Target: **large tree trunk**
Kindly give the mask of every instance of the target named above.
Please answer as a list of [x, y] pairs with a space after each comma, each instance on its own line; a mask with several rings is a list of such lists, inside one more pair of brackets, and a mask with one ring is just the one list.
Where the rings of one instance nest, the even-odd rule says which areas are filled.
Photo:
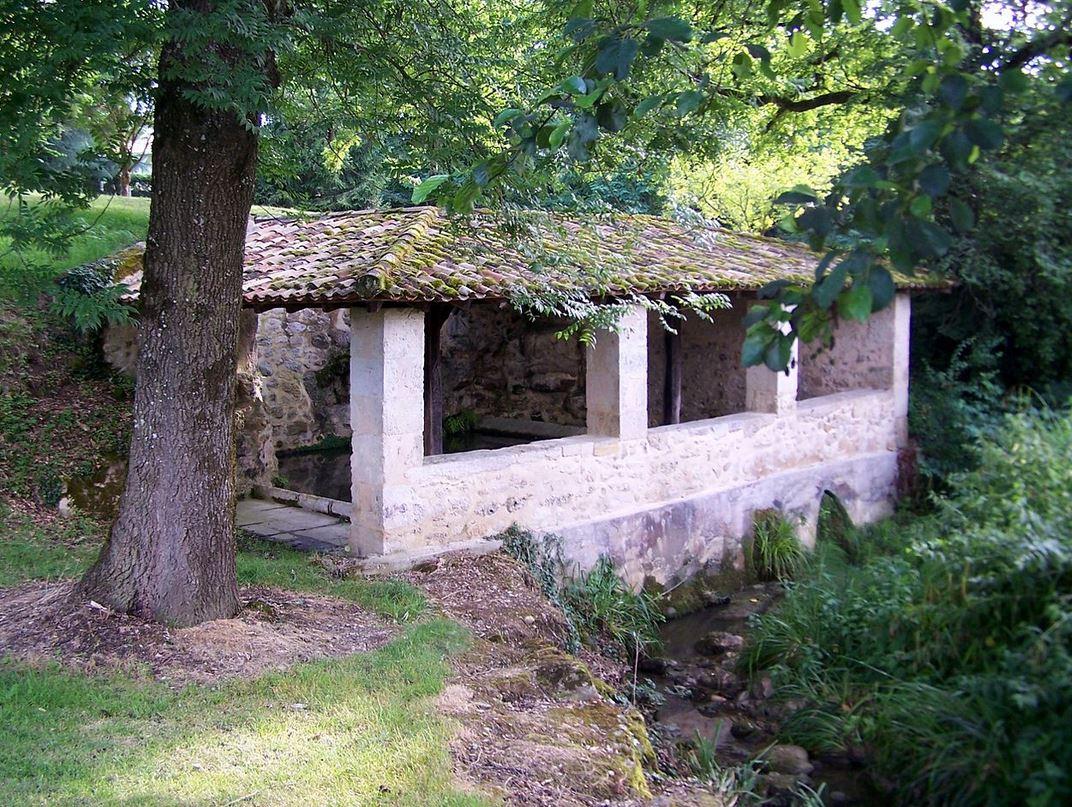
[[[235, 574], [234, 515], [234, 397], [244, 242], [252, 198], [257, 148], [256, 136], [234, 113], [206, 110], [184, 98], [178, 83], [162, 81], [155, 110], [152, 199], [139, 318], [140, 343], [129, 470], [117, 520], [102, 554], [80, 584], [79, 593], [111, 607], [182, 626], [236, 614], [239, 604]], [[161, 55], [161, 76], [180, 56], [180, 46], [170, 43]]]

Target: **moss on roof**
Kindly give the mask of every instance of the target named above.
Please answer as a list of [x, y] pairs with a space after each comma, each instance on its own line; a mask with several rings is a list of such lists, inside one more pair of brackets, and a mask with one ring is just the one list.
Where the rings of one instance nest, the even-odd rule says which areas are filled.
[[[537, 291], [542, 288], [581, 288], [594, 294], [611, 296], [640, 293], [750, 290], [782, 278], [803, 284], [812, 282], [817, 256], [806, 248], [776, 239], [740, 234], [711, 226], [691, 226], [653, 216], [616, 214], [581, 221], [554, 214], [535, 213], [507, 218], [484, 212], [452, 219], [434, 206], [334, 213], [314, 218], [256, 218], [247, 237], [245, 257], [244, 304], [252, 308], [334, 306], [374, 301], [416, 303], [510, 298], [519, 291]], [[129, 273], [132, 254], [128, 249], [115, 262], [126, 271], [116, 276], [131, 287], [126, 299], [135, 300], [142, 273]], [[894, 279], [902, 290], [941, 285], [927, 276], [897, 274]]]

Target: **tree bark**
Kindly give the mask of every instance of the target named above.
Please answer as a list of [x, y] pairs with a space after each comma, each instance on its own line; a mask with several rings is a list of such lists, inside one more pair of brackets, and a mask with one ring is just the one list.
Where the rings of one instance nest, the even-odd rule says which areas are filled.
[[[189, 102], [177, 81], [161, 81], [154, 117], [152, 200], [139, 314], [139, 351], [129, 467], [119, 514], [100, 557], [81, 582], [77, 593], [113, 608], [180, 626], [236, 614], [239, 604], [235, 572], [234, 398], [244, 243], [254, 184], [258, 138], [235, 113], [208, 109]], [[181, 46], [173, 41], [162, 49], [160, 76], [182, 59]]]

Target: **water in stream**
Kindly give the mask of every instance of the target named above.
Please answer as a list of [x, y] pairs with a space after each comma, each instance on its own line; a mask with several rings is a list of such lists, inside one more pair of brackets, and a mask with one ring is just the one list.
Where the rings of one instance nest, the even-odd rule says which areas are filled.
[[780, 701], [767, 675], [750, 682], [737, 666], [750, 615], [764, 613], [781, 595], [780, 584], [762, 583], [743, 587], [731, 596], [709, 598], [712, 604], [690, 614], [668, 620], [662, 628], [662, 657], [646, 661], [645, 667], [663, 701], [653, 716], [660, 731], [681, 743], [694, 742], [698, 736], [714, 743], [719, 763], [730, 767], [761, 756], [768, 760], [765, 781], [773, 803], [787, 803], [789, 792], [797, 781], [822, 792], [824, 803], [844, 805], [873, 805], [886, 803], [882, 795], [873, 789], [858, 762], [838, 754], [814, 758], [798, 747], [779, 743], [778, 732], [791, 707]]

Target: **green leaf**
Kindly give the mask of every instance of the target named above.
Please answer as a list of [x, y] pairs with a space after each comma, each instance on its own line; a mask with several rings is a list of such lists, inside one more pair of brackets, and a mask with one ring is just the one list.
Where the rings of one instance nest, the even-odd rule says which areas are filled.
[[763, 305], [752, 305], [744, 318], [743, 323], [746, 329], [765, 319], [769, 312], [768, 307]]
[[909, 142], [913, 151], [920, 153], [927, 150], [936, 140], [942, 128], [938, 122], [931, 120], [925, 120], [910, 130], [909, 137]]
[[873, 266], [868, 277], [868, 284], [872, 297], [872, 311], [881, 310], [891, 303], [896, 293], [896, 289], [892, 274], [883, 266]]
[[939, 94], [943, 102], [948, 106], [954, 109], [960, 109], [967, 95], [968, 87], [967, 80], [960, 73], [956, 73], [945, 76], [941, 81], [939, 90]]
[[746, 367], [755, 366], [762, 363], [773, 333], [777, 333], [765, 323], [760, 323], [749, 328], [742, 349], [742, 364]]
[[1004, 100], [1004, 92], [999, 86], [988, 86], [981, 89], [979, 93], [980, 103], [982, 109], [991, 114], [996, 114], [1000, 112], [1003, 106]]
[[827, 207], [812, 207], [807, 209], [797, 218], [797, 222], [800, 227], [804, 229], [809, 230], [817, 236], [821, 238], [829, 234], [833, 224], [833, 213], [831, 209]]
[[864, 165], [856, 168], [849, 172], [843, 183], [849, 187], [871, 187], [880, 181], [880, 175], [870, 166]]
[[999, 148], [1004, 140], [1002, 128], [995, 122], [981, 118], [977, 118], [967, 122], [964, 127], [967, 138], [981, 149], [988, 150]]
[[589, 145], [600, 137], [598, 125], [594, 116], [585, 113], [578, 116], [574, 121], [569, 137], [567, 149], [571, 158], [583, 162], [589, 158]]
[[745, 47], [751, 57], [765, 62], [769, 62], [771, 58], [771, 54], [767, 48], [761, 45], [755, 44], [747, 44]]
[[842, 7], [846, 15], [851, 23], [856, 24], [860, 23], [862, 18], [860, 0], [841, 0]]
[[660, 94], [647, 97], [639, 103], [634, 111], [634, 116], [640, 118], [644, 116], [649, 112], [658, 107], [662, 106], [666, 99], [665, 94]]
[[999, 86], [1007, 92], [1014, 93], [1022, 92], [1028, 88], [1029, 84], [1028, 79], [1020, 69], [1015, 69], [1004, 71], [999, 79]]
[[943, 139], [940, 150], [948, 162], [955, 166], [962, 166], [966, 165], [973, 147], [971, 142], [963, 132], [958, 130], [953, 132]]
[[635, 39], [626, 37], [612, 36], [603, 39], [600, 43], [595, 65], [597, 72], [604, 74], [611, 74], [619, 81], [626, 79], [639, 48], [639, 42]]
[[582, 42], [590, 36], [597, 30], [598, 26], [597, 22], [589, 16], [576, 16], [568, 19], [564, 27], [564, 34], [572, 39], [576, 42]]
[[807, 38], [802, 31], [798, 30], [791, 34], [787, 50], [790, 56], [795, 59], [801, 58], [808, 52], [808, 42]]
[[812, 289], [812, 297], [819, 307], [825, 309], [830, 307], [841, 291], [847, 278], [850, 266], [847, 261], [843, 261]]
[[932, 222], [913, 218], [905, 221], [905, 234], [907, 243], [917, 255], [924, 257], [939, 257], [947, 252], [951, 244], [951, 237], [945, 230]]
[[454, 210], [461, 212], [469, 212], [473, 209], [473, 204], [480, 192], [478, 185], [472, 181], [466, 181], [459, 189], [452, 200], [451, 205]]
[[811, 189], [804, 186], [797, 186], [790, 190], [782, 193], [775, 198], [774, 204], [803, 204], [817, 202], [817, 196]]
[[599, 104], [596, 110], [596, 115], [599, 125], [605, 130], [611, 132], [619, 132], [624, 126], [627, 119], [627, 114], [621, 102], [617, 100], [610, 101]]
[[677, 17], [668, 16], [649, 20], [644, 27], [655, 36], [665, 40], [681, 42], [690, 41], [693, 37], [693, 32], [690, 24], [686, 21]]
[[559, 148], [564, 140], [572, 122], [570, 119], [565, 119], [556, 125], [550, 133], [548, 137], [548, 146], [553, 149]]
[[792, 354], [793, 336], [776, 332], [774, 339], [769, 345], [763, 357], [764, 364], [772, 371], [779, 372], [787, 369]]
[[450, 177], [444, 174], [430, 176], [415, 187], [411, 195], [411, 201], [415, 204], [421, 204], [435, 191], [447, 181]]
[[914, 198], [910, 204], [909, 208], [912, 215], [921, 218], [925, 218], [930, 215], [933, 205], [931, 197], [926, 195], [919, 195]]
[[1072, 75], [1063, 79], [1056, 89], [1056, 96], [1061, 103], [1067, 103], [1072, 100]]
[[975, 218], [973, 211], [966, 203], [959, 199], [954, 198], [949, 201], [950, 207], [950, 217], [954, 227], [959, 232], [963, 234], [970, 232], [974, 226]]
[[509, 108], [501, 111], [495, 118], [492, 124], [497, 128], [503, 125], [524, 113], [521, 109], [513, 108]]
[[731, 71], [737, 78], [742, 79], [746, 78], [752, 75], [752, 61], [748, 54], [742, 52], [736, 54], [732, 60]]
[[658, 55], [662, 50], [665, 45], [666, 40], [649, 34], [644, 40], [640, 48], [639, 53], [646, 58], [652, 58]]
[[920, 188], [931, 197], [939, 197], [946, 193], [950, 184], [950, 173], [944, 165], [936, 163], [924, 168], [919, 174], [918, 181]]
[[771, 281], [767, 283], [758, 290], [757, 295], [758, 299], [770, 299], [778, 295], [779, 292], [790, 284], [789, 280], [783, 278]]
[[891, 35], [895, 38], [899, 39], [905, 36], [914, 25], [914, 21], [912, 17], [908, 15], [900, 15], [891, 29]]
[[695, 90], [691, 90], [680, 93], [677, 98], [676, 105], [676, 111], [678, 116], [683, 117], [695, 111], [700, 105], [704, 98], [703, 94]]
[[560, 85], [563, 91], [576, 95], [579, 94], [586, 94], [588, 90], [585, 79], [580, 76], [573, 76], [564, 80]]
[[872, 292], [869, 286], [855, 281], [852, 286], [838, 296], [838, 310], [840, 314], [848, 319], [863, 322], [867, 320], [871, 313], [873, 300]]

